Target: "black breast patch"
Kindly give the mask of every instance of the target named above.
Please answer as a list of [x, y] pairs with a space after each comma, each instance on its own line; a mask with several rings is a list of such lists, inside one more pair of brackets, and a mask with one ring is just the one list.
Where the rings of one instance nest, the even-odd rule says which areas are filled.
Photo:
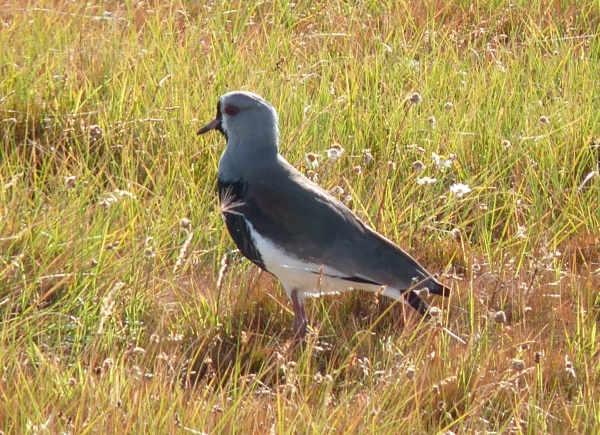
[[225, 181], [218, 179], [218, 189], [221, 206], [221, 212], [225, 220], [226, 225], [231, 236], [241, 253], [253, 263], [265, 270], [266, 268], [261, 255], [254, 243], [247, 218], [257, 207], [253, 200], [252, 196], [248, 194], [248, 186], [243, 180], [233, 181]]

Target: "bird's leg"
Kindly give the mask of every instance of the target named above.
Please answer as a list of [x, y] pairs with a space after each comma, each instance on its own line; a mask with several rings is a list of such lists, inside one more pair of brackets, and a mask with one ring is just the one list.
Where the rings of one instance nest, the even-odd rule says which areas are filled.
[[301, 300], [296, 289], [291, 291], [291, 300], [292, 300], [295, 318], [294, 317], [293, 327], [295, 338], [301, 340], [305, 338], [307, 329], [308, 321], [305, 311], [303, 300]]

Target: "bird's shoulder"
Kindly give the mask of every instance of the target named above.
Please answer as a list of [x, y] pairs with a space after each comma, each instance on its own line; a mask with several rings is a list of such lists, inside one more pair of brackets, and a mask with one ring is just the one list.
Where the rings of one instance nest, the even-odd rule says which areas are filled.
[[351, 227], [362, 226], [362, 222], [343, 204], [330, 193], [320, 186], [310, 180], [286, 161], [279, 167], [277, 176], [268, 178], [259, 178], [248, 183], [248, 193], [263, 212], [282, 222], [287, 222], [291, 225], [300, 222], [308, 222], [309, 226], [314, 228], [323, 225], [330, 225], [332, 221], [342, 228], [347, 225]]

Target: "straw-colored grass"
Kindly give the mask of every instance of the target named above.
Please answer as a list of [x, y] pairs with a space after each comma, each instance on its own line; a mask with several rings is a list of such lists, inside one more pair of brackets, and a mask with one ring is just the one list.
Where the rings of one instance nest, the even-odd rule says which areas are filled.
[[[202, 2], [198, 1], [91, 2], [7, 0], [0, 4], [0, 430], [4, 433], [268, 433], [279, 434], [330, 433], [597, 433], [600, 429], [599, 309], [600, 263], [600, 78], [600, 4], [592, 1], [329, 1]], [[365, 221], [409, 251], [454, 290], [449, 300], [430, 299], [443, 310], [440, 321], [469, 343], [464, 347], [404, 306], [361, 292], [308, 301], [312, 333], [302, 347], [292, 347], [291, 306], [276, 280], [239, 257], [220, 217], [215, 185], [216, 170], [224, 139], [215, 134], [197, 138], [196, 129], [213, 117], [218, 96], [233, 89], [255, 90], [274, 104], [280, 113], [281, 152], [289, 161], [349, 204]], [[346, 150], [337, 161], [327, 157], [335, 143]], [[306, 159], [308, 152], [317, 156], [317, 167]]]

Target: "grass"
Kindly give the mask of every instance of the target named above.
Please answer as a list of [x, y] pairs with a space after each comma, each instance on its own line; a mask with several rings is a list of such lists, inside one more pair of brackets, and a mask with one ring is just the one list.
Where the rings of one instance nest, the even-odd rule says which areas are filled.
[[[0, 230], [0, 429], [5, 433], [491, 433], [595, 433], [600, 429], [599, 308], [600, 208], [599, 5], [591, 1], [467, 1], [263, 2], [81, 2], [8, 0], [0, 8]], [[404, 247], [454, 290], [449, 300], [431, 299], [443, 309], [441, 321], [469, 343], [461, 346], [405, 308], [363, 292], [313, 300], [307, 306], [314, 334], [299, 349], [291, 346], [291, 307], [277, 281], [237, 255], [219, 215], [214, 179], [224, 139], [216, 136], [197, 138], [194, 131], [213, 116], [218, 96], [232, 89], [256, 90], [280, 110], [281, 154], [328, 189], [334, 189], [368, 223]], [[335, 162], [325, 152], [338, 143], [346, 152]], [[472, 190], [460, 198], [449, 189], [459, 182]], [[311, 168], [305, 156], [316, 153], [319, 165]], [[431, 184], [417, 182], [425, 177], [437, 179]], [[420, 104], [409, 101], [418, 92]]]

